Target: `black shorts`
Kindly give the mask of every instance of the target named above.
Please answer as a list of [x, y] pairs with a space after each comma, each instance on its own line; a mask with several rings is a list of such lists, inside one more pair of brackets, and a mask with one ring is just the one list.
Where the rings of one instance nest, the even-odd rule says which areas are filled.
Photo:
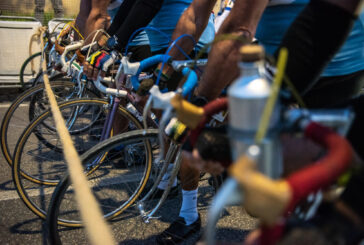
[[151, 53], [150, 46], [148, 45], [141, 45], [137, 46], [129, 46], [128, 51], [132, 53], [132, 57], [131, 55], [130, 60], [132, 62], [136, 62], [141, 61], [151, 56], [152, 56], [152, 51]]
[[[327, 1], [315, 0], [311, 0], [297, 17], [288, 29], [281, 42], [280, 47], [286, 47], [289, 52], [288, 60], [285, 72], [300, 94], [304, 96], [304, 100], [309, 107], [326, 107], [343, 101], [357, 94], [362, 86], [363, 72], [356, 72], [350, 75], [330, 77], [320, 77], [321, 73], [345, 41], [351, 30], [355, 20], [354, 16], [345, 10]], [[279, 50], [275, 54], [275, 58], [278, 58]]]
[[364, 85], [364, 70], [362, 70], [357, 72], [342, 76], [322, 77], [317, 81], [313, 88], [308, 91], [303, 97], [305, 104], [310, 108], [317, 108], [321, 107], [334, 106], [354, 97], [359, 94]]

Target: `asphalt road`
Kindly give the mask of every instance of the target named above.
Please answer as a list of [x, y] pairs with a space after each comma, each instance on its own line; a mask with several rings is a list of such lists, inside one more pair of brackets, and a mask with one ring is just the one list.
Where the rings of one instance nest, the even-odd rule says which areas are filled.
[[[11, 171], [2, 154], [0, 154], [0, 164], [2, 171], [0, 171], [0, 244], [48, 244], [46, 232], [47, 228], [45, 222], [32, 213], [23, 203], [19, 198], [14, 188], [11, 175]], [[110, 223], [114, 236], [122, 244], [153, 244], [155, 235], [162, 231], [171, 222], [177, 217], [181, 199], [181, 193], [177, 198], [171, 199], [166, 202], [158, 214], [159, 219], [153, 219], [150, 224], [145, 224], [136, 216], [131, 217], [126, 215], [120, 217]], [[233, 206], [226, 209], [218, 223], [217, 236], [219, 240], [236, 241], [242, 241], [247, 232], [256, 226], [257, 221], [246, 214], [244, 210], [238, 206]], [[198, 209], [201, 216], [203, 227], [206, 225], [206, 216], [209, 204], [212, 198], [212, 189], [205, 180], [200, 183], [200, 187], [198, 203]], [[83, 229], [61, 229], [60, 232], [64, 244], [88, 244], [85, 234]], [[10, 102], [2, 102], [0, 105], [0, 118], [1, 120]], [[194, 244], [202, 234], [200, 232], [182, 244]], [[10, 135], [10, 140], [15, 143], [17, 138], [21, 133], [21, 128], [17, 131]], [[26, 106], [23, 110], [26, 111]]]

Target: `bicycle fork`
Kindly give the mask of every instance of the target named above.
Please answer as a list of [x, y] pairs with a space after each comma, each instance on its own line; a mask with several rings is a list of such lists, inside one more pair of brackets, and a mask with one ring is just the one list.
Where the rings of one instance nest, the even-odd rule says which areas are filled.
[[[159, 209], [166, 199], [172, 187], [174, 181], [178, 173], [180, 167], [181, 161], [181, 151], [176, 144], [172, 143], [168, 151], [162, 168], [160, 172], [157, 177], [157, 179], [154, 183], [151, 189], [143, 199], [137, 203], [137, 207], [140, 213], [142, 219], [145, 223], [149, 223], [151, 219], [160, 218], [153, 216]], [[145, 211], [145, 202], [152, 194], [156, 189], [159, 183], [166, 172], [171, 159], [176, 152], [177, 152], [176, 158], [167, 187], [164, 191], [160, 199], [154, 208], [150, 211]]]

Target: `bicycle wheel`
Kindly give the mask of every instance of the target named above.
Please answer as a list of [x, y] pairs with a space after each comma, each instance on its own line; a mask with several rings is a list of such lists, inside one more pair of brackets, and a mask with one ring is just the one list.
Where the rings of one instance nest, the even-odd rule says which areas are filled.
[[[61, 143], [58, 135], [54, 128], [54, 121], [50, 110], [47, 110], [30, 124], [23, 133], [17, 144], [14, 152], [13, 171], [13, 179], [17, 190], [21, 198], [28, 207], [36, 214], [45, 219], [45, 211], [52, 192], [54, 188], [65, 173], [67, 169], [64, 161]], [[83, 153], [99, 142], [105, 119], [106, 114], [108, 113], [109, 105], [107, 101], [99, 99], [80, 99], [76, 100], [71, 100], [58, 105], [66, 122], [70, 121], [66, 119], [72, 118], [72, 122], [67, 124], [76, 149], [79, 153]], [[143, 128], [138, 120], [124, 108], [120, 106], [117, 113], [126, 123], [125, 131]], [[94, 166], [88, 170], [90, 172], [95, 170], [97, 166]], [[75, 118], [74, 115], [76, 109], [79, 112]]]
[[[38, 76], [40, 70], [41, 58], [41, 52], [37, 52], [27, 58], [22, 65], [19, 73], [20, 83], [22, 87], [24, 89], [27, 85], [31, 85], [33, 80]], [[33, 63], [33, 67], [30, 66], [32, 66], [31, 64]]]
[[[114, 218], [127, 211], [139, 197], [149, 178], [151, 173], [153, 160], [158, 152], [158, 129], [149, 129], [147, 130], [137, 130], [118, 135], [105, 141], [100, 143], [81, 156], [83, 165], [92, 165], [102, 157], [102, 163], [96, 171], [88, 175], [88, 179], [92, 190], [103, 212], [105, 219], [109, 220]], [[49, 207], [47, 221], [49, 229], [51, 244], [60, 244], [64, 237], [66, 232], [72, 232], [76, 234], [78, 238], [86, 239], [83, 229], [78, 229], [70, 231], [58, 225], [73, 227], [79, 227], [82, 225], [78, 207], [74, 197], [74, 192], [68, 175], [58, 184], [53, 194], [51, 202]], [[109, 153], [104, 157], [106, 152]]]
[[[15, 99], [6, 112], [2, 121], [0, 130], [1, 134], [1, 148], [4, 156], [9, 165], [12, 166], [12, 154], [14, 151], [16, 143], [24, 129], [28, 126], [32, 119], [44, 112], [48, 107], [45, 102], [44, 85], [40, 84], [28, 90], [21, 94]], [[56, 96], [58, 102], [60, 102], [67, 98], [71, 97], [74, 93], [74, 83], [67, 81], [56, 81], [51, 82], [52, 89]], [[34, 98], [38, 98], [39, 102], [32, 101]], [[37, 104], [42, 106], [37, 108]]]
[[[135, 200], [134, 204], [130, 203], [129, 207], [122, 212], [114, 213], [109, 209], [114, 200], [118, 200], [120, 193], [125, 187], [103, 187], [102, 194], [100, 190], [91, 184], [94, 193], [101, 207], [105, 214], [113, 214], [105, 217], [112, 220], [110, 225], [117, 241], [123, 244], [155, 244], [155, 236], [159, 234], [169, 226], [178, 216], [179, 208], [181, 201], [181, 196], [176, 193], [178, 195], [169, 195], [155, 216], [159, 218], [150, 219], [149, 223], [145, 223], [142, 218], [137, 204], [140, 199]], [[49, 238], [51, 244], [70, 244], [69, 237], [73, 237], [78, 241], [71, 242], [82, 243], [88, 239], [84, 229], [79, 229], [62, 227], [63, 225], [76, 227], [80, 226], [80, 215], [78, 211], [77, 205], [73, 198], [73, 190], [70, 186], [69, 179], [64, 179], [57, 187], [52, 197], [52, 201], [49, 207], [47, 222], [49, 230]], [[203, 178], [200, 182], [200, 188], [198, 200], [198, 209], [201, 214], [201, 217], [205, 218], [206, 212], [213, 195], [213, 187], [209, 186], [207, 182], [207, 178]], [[144, 202], [146, 211], [150, 211], [157, 203], [159, 199], [154, 199], [153, 194], [151, 199]], [[182, 244], [194, 244], [200, 235], [198, 232]], [[146, 191], [155, 181], [156, 176], [151, 173], [145, 188]], [[116, 145], [97, 153], [100, 154], [118, 145]], [[71, 222], [64, 224], [65, 220], [72, 220], [79, 220]], [[147, 138], [146, 134], [141, 134], [137, 137], [142, 137]], [[147, 193], [143, 191], [140, 196], [142, 197]], [[126, 179], [121, 176], [120, 179]], [[104, 210], [110, 210], [109, 213]], [[109, 177], [107, 175], [103, 178]]]

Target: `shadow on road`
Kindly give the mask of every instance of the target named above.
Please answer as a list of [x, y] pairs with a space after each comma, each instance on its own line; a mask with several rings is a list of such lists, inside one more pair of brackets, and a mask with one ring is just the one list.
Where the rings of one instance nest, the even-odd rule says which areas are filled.
[[7, 190], [5, 191], [10, 190], [15, 190], [15, 188], [13, 184], [13, 181], [11, 180], [7, 180], [9, 181], [6, 181], [2, 183], [0, 183], [0, 190]]
[[32, 219], [23, 221], [16, 224], [11, 227], [10, 228], [10, 232], [14, 234], [23, 234], [21, 235], [27, 234], [25, 235], [34, 234], [41, 234], [42, 239], [42, 243], [43, 245], [48, 244], [47, 237], [47, 231], [46, 222], [42, 220], [39, 218], [34, 218]]

